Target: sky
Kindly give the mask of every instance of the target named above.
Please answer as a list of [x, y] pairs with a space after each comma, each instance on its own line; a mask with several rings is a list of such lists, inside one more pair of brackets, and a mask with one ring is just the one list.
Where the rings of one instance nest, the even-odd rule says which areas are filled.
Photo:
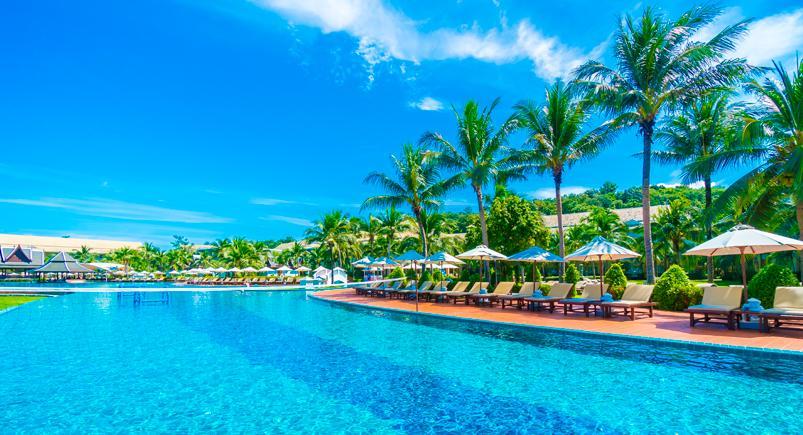
[[[610, 61], [611, 39], [619, 16], [638, 13], [649, 4], [675, 16], [695, 3], [686, 1], [658, 2], [565, 0], [557, 3], [496, 0], [461, 0], [429, 2], [374, 0], [139, 0], [135, 2], [32, 0], [6, 3], [0, 21], [0, 175], [0, 232], [145, 241], [165, 247], [176, 233], [198, 243], [234, 236], [263, 239], [302, 235], [311, 222], [334, 208], [358, 215], [360, 202], [377, 191], [362, 181], [371, 170], [390, 171], [389, 156], [430, 130], [454, 137], [453, 108], [473, 99], [484, 105], [499, 97], [498, 122], [510, 115], [512, 105], [524, 99], [542, 100], [545, 86], [591, 57]], [[791, 63], [803, 44], [803, 8], [798, 1], [723, 1], [724, 13], [708, 32], [749, 17], [754, 19], [750, 32], [733, 54], [760, 66], [775, 60]], [[631, 129], [594, 160], [577, 165], [565, 176], [564, 193], [579, 192], [611, 180], [621, 187], [640, 185], [639, 139]], [[533, 198], [551, 195], [553, 185], [548, 177], [532, 176], [511, 186], [517, 193]], [[470, 192], [465, 189], [450, 193], [443, 208], [456, 211], [475, 206]], [[679, 183], [677, 167], [654, 167], [652, 183]], [[724, 185], [734, 180], [738, 171], [718, 173], [715, 181]], [[520, 146], [521, 138], [513, 137], [510, 146]]]

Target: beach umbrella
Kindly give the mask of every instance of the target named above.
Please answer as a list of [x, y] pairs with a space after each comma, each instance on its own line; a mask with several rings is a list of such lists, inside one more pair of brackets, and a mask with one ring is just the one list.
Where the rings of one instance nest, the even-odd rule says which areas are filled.
[[367, 256], [351, 263], [353, 267], [360, 268], [365, 268], [370, 267], [370, 266], [373, 261], [370, 257]]
[[744, 293], [747, 289], [746, 254], [761, 254], [785, 251], [798, 251], [803, 250], [803, 241], [798, 240], [758, 230], [748, 225], [741, 224], [735, 226], [726, 232], [687, 251], [682, 255], [693, 255], [709, 257], [731, 255], [740, 255]]
[[525, 250], [512, 255], [508, 257], [508, 261], [531, 262], [533, 270], [533, 278], [535, 275], [536, 263], [557, 262], [564, 262], [565, 260], [559, 256], [552, 253], [537, 246], [534, 246]]
[[425, 257], [414, 250], [409, 250], [394, 259], [398, 262], [415, 262], [420, 261], [425, 259]]
[[180, 273], [180, 271], [176, 270], [172, 270], [168, 272], [168, 274], [173, 275], [181, 274]]
[[[457, 259], [486, 261], [495, 260], [506, 260], [507, 256], [491, 249], [484, 245], [479, 245], [473, 249], [457, 255]], [[489, 283], [490, 281], [490, 271], [488, 267], [486, 267], [488, 274]]]
[[600, 266], [600, 290], [602, 290], [604, 282], [604, 261], [612, 261], [624, 259], [641, 257], [641, 255], [631, 250], [611, 242], [600, 236], [597, 236], [590, 242], [565, 257], [565, 260], [570, 261], [587, 262], [598, 261]]
[[297, 268], [296, 269], [297, 272], [303, 273], [311, 271], [312, 269], [308, 267], [302, 265]]
[[285, 265], [283, 265], [277, 269], [277, 271], [285, 273], [292, 271], [293, 269]]
[[257, 272], [257, 269], [249, 266], [249, 267], [244, 268], [241, 270], [242, 272], [253, 273]]
[[275, 272], [275, 269], [272, 268], [268, 266], [264, 266], [258, 270], [259, 272], [264, 273]]
[[237, 267], [233, 267], [226, 270], [228, 272], [237, 273], [242, 271], [241, 269]]

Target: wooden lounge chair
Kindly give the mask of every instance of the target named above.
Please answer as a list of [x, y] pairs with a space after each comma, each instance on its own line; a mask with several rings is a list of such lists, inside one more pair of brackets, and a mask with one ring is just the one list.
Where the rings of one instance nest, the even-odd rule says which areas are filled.
[[[394, 294], [400, 298], [404, 298], [416, 295], [416, 288], [410, 289], [401, 289]], [[419, 288], [418, 286], [419, 300], [422, 292], [426, 292], [432, 287], [433, 283], [430, 281], [424, 281]]]
[[411, 290], [415, 291], [415, 290], [417, 286], [417, 282], [413, 280], [412, 280], [405, 286], [400, 286], [394, 289], [393, 288], [386, 290], [387, 296], [391, 298], [397, 296], [398, 292], [404, 290]]
[[370, 289], [376, 288], [376, 287], [380, 285], [380, 282], [367, 282], [365, 283], [361, 283], [355, 286], [355, 291], [357, 295], [366, 295]]
[[399, 289], [403, 283], [403, 280], [399, 280], [394, 282], [389, 286], [380, 286], [371, 290], [370, 294], [375, 296], [384, 297], [391, 293], [389, 292], [395, 291]]
[[646, 308], [649, 317], [653, 318], [653, 309], [656, 303], [650, 302], [654, 287], [653, 285], [643, 285], [631, 284], [626, 287], [620, 300], [609, 302], [602, 302], [601, 305], [603, 312], [603, 317], [610, 317], [617, 314], [616, 309], [622, 309], [625, 316], [629, 316], [631, 320], [635, 320], [637, 308]]
[[763, 330], [767, 332], [773, 327], [775, 328], [784, 327], [783, 324], [790, 325], [786, 327], [799, 327], [803, 326], [803, 287], [777, 287], [774, 296], [773, 308], [767, 309], [759, 314], [759, 318], [762, 323]]
[[483, 293], [472, 294], [467, 296], [468, 300], [473, 300], [476, 305], [481, 305], [486, 303], [491, 306], [495, 303], [499, 302], [498, 298], [504, 295], [509, 295], [515, 285], [515, 282], [499, 282], [492, 293], [488, 293], [482, 294]]
[[[704, 288], [703, 300], [701, 304], [688, 307], [685, 311], [689, 313], [690, 317], [690, 325], [692, 328], [700, 321], [709, 323], [713, 320], [719, 321], [724, 320], [728, 329], [734, 330], [738, 325], [738, 310], [740, 306], [742, 298], [743, 287], [739, 286], [721, 287], [711, 286]], [[696, 315], [702, 315], [702, 318], [697, 318]]]
[[525, 298], [532, 296], [535, 288], [540, 288], [540, 282], [525, 282], [520, 289], [518, 293], [513, 293], [506, 295], [497, 296], [502, 309], [504, 309], [506, 302], [511, 306], [515, 302], [520, 310], [525, 303]]
[[468, 288], [469, 282], [463, 281], [459, 281], [453, 286], [451, 290], [445, 289], [446, 287], [436, 285], [429, 291], [425, 293], [428, 299], [428, 301], [434, 298], [436, 302], [445, 301], [448, 294], [451, 293], [458, 294], [456, 293], [465, 292]]
[[584, 313], [586, 317], [590, 317], [591, 308], [594, 308], [594, 313], [596, 316], [596, 307], [598, 307], [601, 302], [600, 300], [602, 295], [608, 288], [608, 284], [603, 284], [601, 289], [599, 284], [589, 284], [584, 287], [581, 296], [576, 298], [569, 298], [558, 301], [557, 303], [563, 306], [564, 315], [567, 316], [570, 311], [573, 312], [575, 307], [582, 307]]
[[469, 302], [468, 295], [475, 294], [479, 294], [480, 289], [488, 287], [489, 282], [475, 282], [471, 288], [468, 292], [461, 291], [455, 292], [456, 291], [446, 292], [446, 302], [452, 301], [455, 305], [461, 298], [467, 305]]
[[541, 311], [546, 305], [546, 309], [551, 313], [554, 312], [556, 303], [568, 297], [572, 290], [574, 284], [568, 283], [556, 283], [550, 287], [549, 294], [541, 297], [532, 296], [524, 298], [524, 300], [527, 304], [528, 310], [537, 311]]

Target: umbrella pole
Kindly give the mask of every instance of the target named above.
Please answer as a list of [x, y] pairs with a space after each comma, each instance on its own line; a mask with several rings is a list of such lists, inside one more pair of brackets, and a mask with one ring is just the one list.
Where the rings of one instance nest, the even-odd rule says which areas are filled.
[[600, 285], [601, 297], [603, 293], [604, 283], [604, 265], [601, 255], [599, 260], [600, 266]]
[[[532, 274], [533, 284], [535, 283], [535, 278], [536, 262], [533, 262]], [[524, 281], [526, 284], [526, 279]], [[534, 290], [536, 290], [535, 288]]]
[[745, 296], [747, 291], [747, 279], [746, 264], [746, 260], [744, 252], [744, 248], [740, 248], [741, 265], [742, 271], [742, 280], [743, 284], [742, 297], [742, 301], [746, 300]]

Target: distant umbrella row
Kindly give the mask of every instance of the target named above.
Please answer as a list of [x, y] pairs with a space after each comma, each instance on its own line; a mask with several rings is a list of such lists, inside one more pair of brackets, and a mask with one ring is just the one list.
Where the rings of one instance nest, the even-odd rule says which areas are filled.
[[271, 274], [275, 273], [282, 274], [293, 274], [310, 272], [312, 269], [305, 266], [300, 266], [294, 269], [288, 266], [282, 266], [275, 269], [267, 266], [258, 269], [253, 267], [237, 268], [239, 267], [227, 268], [220, 267], [214, 268], [194, 268], [186, 270], [172, 270], [167, 274], [176, 275], [209, 275], [223, 273], [258, 273]]

